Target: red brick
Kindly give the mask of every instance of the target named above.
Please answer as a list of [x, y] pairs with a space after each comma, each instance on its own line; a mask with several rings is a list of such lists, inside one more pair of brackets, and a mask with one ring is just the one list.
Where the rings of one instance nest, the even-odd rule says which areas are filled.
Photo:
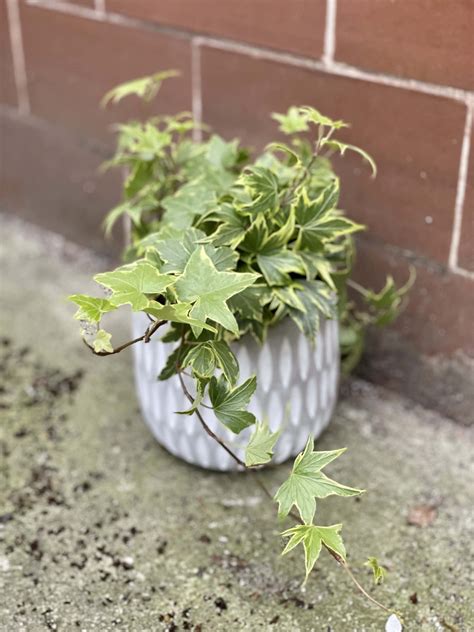
[[470, 144], [470, 156], [468, 170], [468, 178], [464, 203], [463, 208], [463, 216], [461, 236], [458, 258], [458, 265], [463, 268], [474, 272], [474, 129], [472, 130]]
[[17, 106], [17, 96], [14, 75], [12, 55], [8, 22], [8, 15], [7, 11], [6, 0], [0, 0], [0, 103]]
[[[460, 349], [470, 356], [474, 356], [474, 339], [472, 335], [472, 324], [474, 320], [474, 281], [456, 274], [450, 273], [436, 265], [429, 267], [422, 265], [416, 265], [417, 279], [410, 293], [406, 307], [394, 326], [419, 352], [429, 354], [443, 353], [450, 354]], [[360, 240], [355, 275], [356, 279], [367, 286], [377, 290], [383, 286], [386, 274], [392, 274], [398, 283], [403, 284], [409, 276], [409, 264], [406, 259], [380, 244], [375, 244], [367, 240]]]
[[323, 49], [325, 22], [325, 0], [237, 0], [173, 0], [154, 2], [147, 0], [107, 0], [107, 9], [116, 12], [195, 32], [204, 33], [312, 57], [320, 57]]
[[104, 154], [85, 145], [81, 138], [69, 135], [48, 124], [21, 118], [16, 115], [3, 113], [0, 117], [1, 154], [0, 185], [0, 204], [3, 210], [14, 213], [23, 218], [66, 236], [73, 241], [103, 252], [112, 253], [118, 246], [104, 239], [101, 224], [104, 215], [119, 200], [121, 175], [117, 173], [98, 174], [98, 168], [104, 158]]
[[343, 205], [354, 217], [368, 224], [371, 232], [385, 241], [398, 245], [442, 262], [447, 262], [452, 231], [459, 162], [466, 106], [450, 100], [353, 79], [345, 78], [208, 48], [202, 50], [203, 119], [227, 137], [239, 136], [247, 143], [259, 147], [275, 136], [276, 127], [269, 114], [273, 111], [283, 111], [292, 104], [311, 104], [331, 116], [344, 119], [352, 123], [352, 128], [340, 136], [363, 147], [373, 155], [379, 165], [379, 176], [374, 180], [369, 179], [369, 172], [357, 156], [346, 154], [344, 161], [337, 163], [337, 170], [342, 177]]
[[474, 88], [473, 40], [474, 24], [474, 3], [470, 0], [423, 0], [394, 2], [390, 0], [346, 0], [338, 3], [337, 14], [336, 59], [365, 69], [441, 84], [468, 89]]
[[[113, 121], [159, 113], [191, 109], [190, 46], [187, 40], [150, 31], [97, 21], [34, 7], [22, 5], [22, 21], [28, 81], [32, 112], [41, 117], [93, 136], [110, 139], [109, 126]], [[132, 96], [117, 107], [110, 107], [106, 112], [99, 107], [100, 100], [106, 91], [121, 82], [167, 68], [174, 68], [182, 71], [182, 77], [166, 82], [155, 103], [145, 106]]]

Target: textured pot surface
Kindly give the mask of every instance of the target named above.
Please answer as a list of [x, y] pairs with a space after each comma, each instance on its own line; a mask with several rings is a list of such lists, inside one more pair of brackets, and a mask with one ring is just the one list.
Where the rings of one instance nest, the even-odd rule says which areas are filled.
[[[292, 322], [288, 319], [269, 331], [266, 343], [262, 347], [248, 335], [232, 345], [240, 365], [240, 381], [255, 373], [257, 376], [257, 389], [248, 408], [261, 420], [266, 419], [272, 430], [283, 429], [275, 449], [273, 462], [280, 463], [302, 451], [309, 434], [318, 437], [329, 422], [336, 402], [339, 373], [338, 321], [322, 321], [316, 345], [312, 346]], [[195, 416], [179, 415], [174, 411], [189, 409], [189, 402], [184, 395], [177, 375], [164, 382], [156, 381], [174, 345], [163, 344], [157, 336], [148, 343], [134, 346], [136, 388], [143, 416], [155, 437], [172, 454], [190, 463], [209, 469], [225, 471], [237, 469], [235, 462], [215, 441], [208, 436]], [[239, 436], [227, 430], [214, 416], [212, 411], [203, 409], [206, 421], [212, 430], [219, 436], [242, 458], [252, 428], [245, 429]], [[141, 335], [149, 323], [144, 313], [133, 314], [134, 337]], [[192, 393], [192, 381], [185, 376]]]

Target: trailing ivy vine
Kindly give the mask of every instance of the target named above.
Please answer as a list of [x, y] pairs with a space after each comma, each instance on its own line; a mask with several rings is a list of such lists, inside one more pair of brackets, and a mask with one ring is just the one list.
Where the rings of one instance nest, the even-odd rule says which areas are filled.
[[[390, 277], [380, 293], [364, 289], [350, 279], [354, 256], [354, 234], [365, 229], [339, 209], [340, 182], [328, 159], [335, 153], [357, 152], [375, 177], [375, 163], [366, 152], [335, 137], [347, 124], [340, 120], [332, 120], [311, 107], [291, 107], [286, 114], [273, 114], [288, 142], [272, 143], [255, 159], [235, 140], [229, 142], [214, 134], [197, 143], [191, 136], [198, 125], [188, 113], [154, 118], [144, 123], [132, 122], [118, 126], [118, 150], [107, 166], [125, 168], [128, 174], [124, 184], [122, 202], [108, 214], [104, 227], [108, 234], [117, 220], [126, 215], [131, 227], [131, 238], [120, 267], [93, 277], [104, 292], [96, 297], [76, 293], [69, 298], [78, 306], [75, 316], [82, 324], [84, 343], [98, 356], [113, 355], [134, 344], [146, 343], [166, 324], [162, 340], [176, 345], [158, 379], [166, 380], [177, 374], [190, 406], [183, 414], [194, 415], [207, 433], [234, 459], [240, 468], [249, 470], [266, 495], [278, 503], [280, 518], [292, 517], [296, 524], [281, 534], [287, 540], [283, 555], [302, 545], [307, 579], [323, 548], [345, 569], [360, 591], [371, 601], [387, 611], [357, 581], [347, 563], [340, 525], [315, 524], [317, 501], [331, 495], [350, 497], [364, 492], [329, 479], [322, 470], [345, 450], [317, 452], [310, 436], [303, 452], [296, 457], [290, 475], [273, 496], [258, 476], [258, 469], [270, 462], [279, 435], [246, 409], [258, 383], [256, 375], [240, 382], [238, 363], [229, 343], [247, 334], [263, 343], [269, 329], [288, 317], [316, 345], [321, 320], [339, 318], [343, 366], [349, 371], [358, 361], [363, 347], [364, 332], [369, 324], [385, 325], [394, 320], [413, 279], [398, 290]], [[148, 315], [150, 323], [142, 336], [115, 346], [101, 321], [108, 313], [125, 306]], [[206, 393], [218, 422], [234, 433], [254, 427], [243, 460], [206, 424], [202, 403]], [[148, 100], [156, 95], [163, 80], [176, 74], [170, 71], [122, 84], [106, 95], [105, 102], [117, 102], [132, 94]], [[368, 562], [377, 582], [383, 581], [384, 570], [372, 556]], [[194, 393], [189, 391], [182, 377], [184, 372], [194, 378]], [[348, 287], [359, 294], [359, 303], [348, 298]]]

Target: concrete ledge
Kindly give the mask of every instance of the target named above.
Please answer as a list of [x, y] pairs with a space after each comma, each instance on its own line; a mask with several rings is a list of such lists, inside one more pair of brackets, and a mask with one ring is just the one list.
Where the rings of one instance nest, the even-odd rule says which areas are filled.
[[[129, 353], [101, 360], [86, 354], [71, 316], [73, 309], [62, 300], [68, 292], [90, 290], [89, 273], [108, 263], [33, 228], [8, 219], [1, 224], [2, 307], [0, 317], [1, 414], [0, 511], [0, 629], [11, 630], [125, 630], [129, 631], [182, 630], [382, 631], [386, 616], [361, 599], [333, 560], [325, 554], [302, 592], [302, 555], [297, 551], [282, 559], [276, 511], [244, 475], [221, 475], [197, 470], [176, 460], [157, 445], [140, 419], [134, 394]], [[473, 569], [468, 550], [474, 535], [474, 485], [472, 467], [473, 432], [384, 389], [356, 379], [346, 387], [346, 395], [318, 447], [326, 449], [348, 446], [348, 453], [330, 469], [337, 479], [369, 490], [361, 499], [329, 499], [319, 504], [321, 523], [343, 522], [345, 540], [357, 577], [369, 587], [372, 579], [362, 565], [368, 555], [375, 555], [391, 570], [387, 582], [373, 591], [377, 598], [404, 613], [407, 630], [473, 630], [474, 622], [469, 602]], [[285, 476], [289, 464], [265, 472], [267, 484], [274, 489]], [[128, 321], [115, 321], [117, 339], [128, 336]]]

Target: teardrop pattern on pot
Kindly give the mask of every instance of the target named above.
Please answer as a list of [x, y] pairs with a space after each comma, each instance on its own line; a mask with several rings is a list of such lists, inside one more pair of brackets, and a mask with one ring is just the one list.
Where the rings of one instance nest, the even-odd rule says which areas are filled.
[[[301, 452], [310, 434], [317, 438], [329, 423], [336, 403], [339, 377], [339, 357], [338, 322], [321, 319], [320, 331], [316, 344], [312, 346], [291, 320], [287, 319], [269, 331], [266, 342], [260, 346], [249, 335], [232, 344], [241, 368], [240, 382], [257, 372], [257, 389], [249, 408], [260, 420], [266, 419], [274, 431], [279, 426], [281, 434], [275, 449], [273, 463], [280, 463]], [[174, 344], [164, 344], [158, 338], [147, 343], [133, 346], [136, 388], [143, 417], [157, 440], [171, 453], [189, 463], [208, 469], [224, 471], [237, 470], [236, 464], [220, 445], [209, 437], [195, 416], [179, 415], [175, 411], [188, 409], [190, 403], [183, 394], [178, 376], [162, 382], [156, 380]], [[248, 428], [237, 436], [224, 427], [209, 410], [204, 409], [206, 421], [213, 432], [224, 439], [241, 458], [252, 430]], [[144, 314], [133, 314], [133, 330], [136, 337], [146, 328], [148, 322]]]

